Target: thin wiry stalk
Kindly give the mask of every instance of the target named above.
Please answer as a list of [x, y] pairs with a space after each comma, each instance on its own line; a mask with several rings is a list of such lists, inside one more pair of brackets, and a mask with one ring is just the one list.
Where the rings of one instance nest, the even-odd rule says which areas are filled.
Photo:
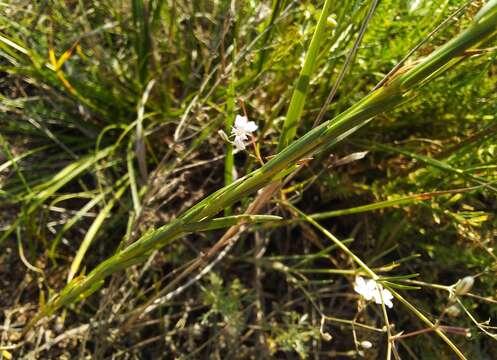
[[330, 92], [315, 121], [313, 126], [316, 126], [321, 123], [322, 120], [328, 107], [331, 103], [349, 67], [353, 60], [365, 33], [367, 26], [371, 19], [378, 4], [378, 0], [374, 0], [371, 4], [369, 8], [365, 18], [360, 27], [358, 35], [354, 43], [352, 48], [347, 55], [343, 66]]

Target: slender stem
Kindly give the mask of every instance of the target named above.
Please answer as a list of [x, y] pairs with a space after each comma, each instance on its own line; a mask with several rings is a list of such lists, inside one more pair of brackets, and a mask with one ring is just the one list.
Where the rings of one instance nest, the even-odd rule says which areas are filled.
[[326, 229], [313, 219], [289, 203], [284, 204], [289, 207], [300, 215], [301, 217], [321, 231], [326, 236], [335, 243], [338, 248], [339, 248], [352, 258], [369, 276], [375, 280], [379, 279], [379, 276], [370, 268], [345, 245], [338, 239]]
[[389, 291], [402, 303], [422, 321], [435, 331], [439, 337], [441, 337], [443, 341], [447, 343], [449, 346], [460, 359], [467, 360], [466, 358], [453, 342], [438, 328], [423, 314], [411, 304], [406, 300], [398, 293], [389, 287]]
[[373, 0], [368, 11], [365, 18], [360, 27], [358, 35], [354, 43], [352, 48], [347, 55], [343, 66], [334, 85], [329, 94], [317, 117], [314, 122], [313, 127], [314, 127], [321, 123], [322, 120], [329, 105], [332, 101], [337, 92], [338, 88], [342, 81], [357, 51], [365, 33], [368, 24], [371, 19], [378, 4], [378, 0]]
[[325, 0], [321, 14], [306, 55], [305, 60], [294, 90], [292, 96], [279, 141], [278, 147], [278, 151], [280, 151], [289, 145], [294, 138], [298, 127], [305, 102], [307, 94], [311, 76], [315, 68], [318, 58], [318, 52], [325, 38], [325, 32], [327, 21], [331, 6], [332, 0]]

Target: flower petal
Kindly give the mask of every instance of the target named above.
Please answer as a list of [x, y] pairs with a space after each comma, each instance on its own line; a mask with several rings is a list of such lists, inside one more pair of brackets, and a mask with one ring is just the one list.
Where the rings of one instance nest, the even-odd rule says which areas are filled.
[[240, 150], [244, 150], [245, 148], [244, 138], [243, 140], [240, 136], [236, 136], [234, 140], [234, 144], [237, 149]]
[[378, 287], [374, 293], [373, 298], [374, 296], [374, 302], [381, 305], [383, 302], [387, 307], [391, 308], [393, 307], [393, 303], [392, 302], [393, 296], [391, 292], [387, 289], [385, 289], [380, 285], [382, 284], [378, 284], [377, 283]]
[[361, 295], [366, 286], [365, 280], [362, 277], [358, 276], [357, 276], [355, 280], [354, 287], [354, 291], [355, 291]]
[[368, 301], [372, 299], [374, 295], [374, 293], [369, 283], [369, 279], [367, 282], [363, 277], [357, 276], [355, 281], [354, 290]]
[[240, 115], [236, 115], [235, 120], [235, 128], [241, 129], [245, 129], [244, 128], [248, 121], [248, 118], [245, 116]]
[[387, 308], [392, 308], [393, 306], [393, 302], [390, 300], [388, 300], [384, 299], [384, 302], [385, 306], [389, 307]]
[[393, 304], [392, 300], [394, 298], [392, 294], [388, 289], [384, 289], [382, 285], [378, 283], [373, 279], [365, 279], [357, 275], [354, 285], [354, 290], [359, 294], [367, 301], [373, 300], [376, 304], [380, 304], [384, 303], [386, 307], [392, 308]]
[[234, 136], [242, 139], [243, 140], [247, 140], [247, 136], [246, 132], [239, 128], [233, 127], [232, 130], [232, 135], [234, 135]]
[[254, 121], [250, 121], [246, 123], [245, 128], [244, 128], [246, 132], [252, 132], [256, 131], [258, 127]]

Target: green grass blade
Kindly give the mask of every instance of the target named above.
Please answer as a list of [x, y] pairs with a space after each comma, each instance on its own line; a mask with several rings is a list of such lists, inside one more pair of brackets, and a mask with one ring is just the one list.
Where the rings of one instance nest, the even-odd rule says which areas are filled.
[[325, 38], [326, 25], [332, 2], [331, 0], [326, 0], [324, 4], [314, 33], [305, 57], [304, 63], [294, 89], [283, 127], [278, 144], [278, 151], [280, 151], [291, 143], [295, 137], [304, 106], [310, 82], [310, 79], [318, 61], [318, 52]]
[[124, 192], [127, 188], [127, 184], [118, 189], [110, 201], [109, 200], [103, 209], [99, 213], [88, 230], [74, 258], [69, 270], [68, 277], [68, 283], [72, 280], [79, 269], [81, 263], [89, 247], [97, 235], [98, 232], [114, 206], [117, 200], [122, 196]]

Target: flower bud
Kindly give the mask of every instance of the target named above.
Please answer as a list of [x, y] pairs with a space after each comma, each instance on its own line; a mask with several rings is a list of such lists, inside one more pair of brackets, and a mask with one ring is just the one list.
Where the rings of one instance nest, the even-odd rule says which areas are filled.
[[337, 26], [337, 22], [334, 18], [333, 15], [329, 15], [331, 16], [328, 16], [326, 22], [327, 20], [327, 25], [331, 27], [331, 28], [335, 28]]
[[455, 295], [464, 295], [468, 293], [471, 289], [474, 284], [474, 277], [470, 276], [467, 276], [457, 282], [454, 289]]
[[332, 335], [327, 332], [324, 331], [325, 317], [322, 317], [321, 320], [320, 333], [323, 339], [328, 342], [332, 340]]
[[218, 133], [218, 134], [224, 141], [229, 143], [230, 141], [228, 136], [223, 130], [219, 130]]
[[446, 312], [448, 316], [453, 317], [458, 317], [461, 313], [461, 311], [458, 305], [452, 305], [446, 309]]
[[369, 341], [362, 341], [360, 344], [361, 347], [365, 349], [369, 349], [372, 348], [373, 344]]

